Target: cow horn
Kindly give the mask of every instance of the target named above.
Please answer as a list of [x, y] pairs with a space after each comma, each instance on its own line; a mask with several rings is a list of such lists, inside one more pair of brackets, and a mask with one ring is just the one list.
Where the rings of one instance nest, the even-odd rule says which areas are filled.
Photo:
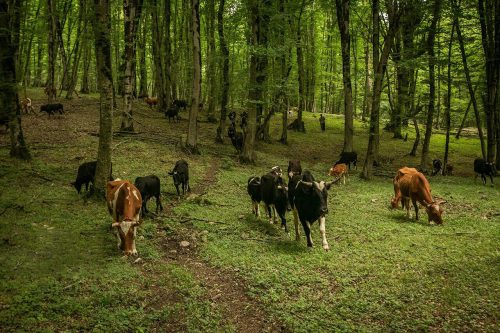
[[115, 222], [111, 224], [113, 225], [110, 227], [116, 228], [114, 227], [119, 227], [120, 225], [120, 223], [119, 222]]

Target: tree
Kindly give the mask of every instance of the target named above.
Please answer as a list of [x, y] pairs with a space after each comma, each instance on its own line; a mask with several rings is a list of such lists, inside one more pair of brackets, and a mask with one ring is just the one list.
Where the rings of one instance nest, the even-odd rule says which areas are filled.
[[200, 96], [201, 90], [201, 55], [200, 32], [199, 2], [199, 0], [192, 0], [192, 28], [193, 54], [193, 67], [194, 71], [193, 76], [193, 82], [191, 100], [191, 105], [189, 113], [188, 133], [187, 137], [186, 148], [192, 153], [199, 153], [197, 146], [197, 119], [199, 111]]
[[7, 1], [0, 1], [0, 46], [0, 76], [2, 79], [0, 81], [0, 119], [3, 123], [8, 122], [10, 134], [10, 140], [11, 144], [10, 151], [10, 156], [25, 160], [31, 159], [30, 153], [24, 138], [22, 127], [16, 72], [17, 70], [19, 46], [20, 16], [21, 0], [11, 0]]
[[132, 114], [132, 76], [136, 61], [136, 37], [142, 9], [142, 0], [123, 0], [124, 24], [125, 46], [124, 52], [125, 66], [125, 71], [123, 75], [124, 104], [121, 119], [121, 131], [125, 131], [134, 132], [134, 124]]
[[456, 25], [455, 22], [452, 25], [452, 29], [449, 42], [448, 49], [448, 55], [447, 78], [447, 91], [446, 100], [445, 119], [446, 129], [445, 150], [443, 162], [443, 168], [442, 172], [445, 174], [447, 169], [446, 167], [448, 163], [449, 151], [450, 134], [451, 106], [451, 65], [452, 43]]
[[217, 17], [217, 23], [219, 39], [220, 48], [222, 56], [222, 80], [221, 103], [221, 110], [219, 124], [217, 131], [216, 141], [222, 144], [225, 133], [225, 126], [227, 114], [227, 107], [229, 91], [229, 51], [224, 34], [224, 27], [223, 16], [224, 12], [225, 0], [220, 0], [219, 5]]
[[430, 165], [429, 156], [429, 149], [432, 132], [432, 128], [435, 105], [435, 61], [436, 63], [434, 48], [434, 44], [437, 25], [440, 16], [441, 4], [441, 0], [434, 0], [433, 5], [433, 14], [431, 23], [428, 34], [427, 43], [427, 48], [429, 68], [429, 101], [427, 113], [426, 129], [423, 143], [421, 161], [420, 166], [425, 170]]
[[342, 59], [343, 67], [342, 65], [344, 93], [344, 110], [345, 114], [344, 129], [344, 143], [343, 152], [352, 152], [353, 148], [353, 136], [354, 132], [353, 123], [353, 104], [350, 69], [350, 45], [349, 22], [349, 4], [350, 0], [336, 0], [337, 20], [341, 37], [342, 53]]
[[100, 94], [100, 113], [99, 142], [97, 158], [97, 163], [94, 186], [96, 196], [104, 196], [106, 184], [111, 170], [111, 154], [112, 130], [113, 84], [111, 58], [111, 40], [110, 42], [111, 21], [109, 16], [110, 10], [110, 0], [94, 0], [94, 37], [97, 73], [98, 77], [98, 87]]
[[49, 104], [55, 100], [56, 96], [55, 69], [57, 54], [57, 46], [56, 41], [57, 37], [56, 24], [56, 11], [55, 9], [56, 7], [54, 3], [57, 0], [47, 0], [47, 7], [48, 29], [48, 76], [46, 86], [46, 91], [48, 98]]

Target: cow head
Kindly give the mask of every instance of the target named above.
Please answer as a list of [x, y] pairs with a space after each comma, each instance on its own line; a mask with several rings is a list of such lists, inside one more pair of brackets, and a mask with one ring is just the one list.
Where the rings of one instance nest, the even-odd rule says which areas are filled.
[[391, 207], [394, 209], [398, 208], [399, 204], [399, 201], [397, 197], [393, 197], [392, 199], [391, 197]]
[[125, 255], [137, 255], [137, 252], [135, 244], [136, 233], [136, 229], [140, 222], [132, 221], [124, 221], [120, 222], [113, 222], [112, 227], [117, 229], [117, 235], [119, 238], [119, 248], [123, 251]]
[[428, 220], [429, 222], [433, 221], [437, 224], [441, 224], [443, 223], [442, 216], [443, 210], [440, 205], [445, 203], [447, 202], [443, 200], [439, 200], [429, 204], [426, 206], [426, 210], [428, 215]]
[[279, 177], [283, 176], [282, 175], [282, 170], [279, 166], [275, 166], [271, 168], [271, 173], [276, 176]]
[[81, 183], [73, 182], [71, 182], [71, 185], [74, 186], [78, 193], [79, 194], [80, 194], [82, 185]]
[[309, 194], [311, 197], [311, 201], [316, 202], [319, 206], [319, 210], [320, 216], [325, 216], [328, 212], [328, 204], [327, 199], [328, 195], [328, 191], [331, 187], [335, 181], [330, 182], [326, 182], [322, 181], [318, 182], [315, 181], [309, 182], [301, 180], [300, 183], [306, 186], [310, 190]]

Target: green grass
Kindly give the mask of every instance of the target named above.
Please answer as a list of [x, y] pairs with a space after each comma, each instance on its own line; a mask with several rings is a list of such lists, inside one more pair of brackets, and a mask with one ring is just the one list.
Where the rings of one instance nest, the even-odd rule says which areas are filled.
[[[483, 186], [472, 178], [472, 160], [480, 154], [477, 138], [451, 139], [451, 162], [455, 167], [456, 177], [429, 177], [433, 195], [447, 199], [443, 226], [429, 225], [424, 211], [419, 222], [407, 219], [403, 211], [388, 209], [393, 186], [390, 178], [377, 178], [368, 182], [358, 178], [362, 165], [353, 173], [347, 185], [333, 187], [329, 194], [330, 213], [327, 217], [327, 236], [331, 250], [326, 252], [321, 249], [318, 225], [313, 225], [314, 248], [308, 251], [303, 233], [299, 242], [294, 241], [292, 214], [286, 216], [292, 233], [290, 238], [276, 226], [253, 217], [245, 183], [250, 175], [264, 175], [273, 164], [286, 168], [287, 159], [296, 158], [318, 178], [326, 179], [326, 172], [341, 150], [343, 122], [339, 117], [327, 117], [327, 132], [321, 133], [316, 115], [306, 114], [307, 134], [289, 132], [289, 145], [259, 144], [256, 165], [240, 165], [234, 157], [234, 149], [228, 144], [221, 146], [214, 143], [214, 124], [200, 124], [201, 156], [186, 156], [171, 143], [185, 131], [186, 123], [170, 124], [140, 105], [138, 130], [144, 132], [152, 128], [158, 132], [159, 142], [117, 137], [113, 145], [113, 176], [129, 179], [154, 173], [161, 177], [164, 206], [175, 199], [175, 189], [167, 175], [177, 159], [184, 158], [190, 162], [192, 187], [206, 183], [205, 175], [215, 162], [218, 167], [215, 182], [200, 200], [184, 200], [173, 209], [173, 213], [224, 223], [192, 222], [192, 233], [208, 232], [199, 254], [212, 265], [237, 272], [247, 283], [248, 293], [264, 305], [268, 313], [294, 332], [354, 331], [498, 331], [500, 272], [499, 249], [500, 232], [498, 215], [500, 204], [498, 187]], [[94, 121], [83, 121], [77, 112], [86, 112], [97, 118], [97, 105], [92, 105], [88, 111], [77, 107], [55, 127], [43, 117], [25, 121], [28, 141], [32, 143], [34, 160], [28, 163], [9, 159], [7, 147], [0, 148], [0, 279], [0, 326], [2, 331], [189, 331], [210, 332], [235, 330], [224, 318], [224, 311], [209, 300], [206, 288], [191, 271], [178, 264], [166, 262], [161, 244], [165, 236], [185, 227], [173, 218], [147, 219], [138, 232], [137, 248], [143, 264], [134, 264], [132, 259], [122, 258], [109, 227], [111, 222], [103, 202], [83, 201], [69, 184], [81, 162], [94, 159], [98, 139], [83, 132], [96, 130]], [[384, 170], [390, 172], [403, 165], [418, 165], [420, 158], [405, 156], [411, 149], [414, 133], [410, 130], [408, 142], [391, 139], [389, 133], [383, 133], [380, 155]], [[367, 144], [366, 124], [356, 122], [355, 148], [362, 158]], [[442, 156], [444, 136], [437, 134], [432, 137], [431, 156]], [[65, 128], [80, 133], [63, 144], [59, 137]], [[50, 137], [42, 142], [33, 125], [38, 123]], [[271, 137], [278, 139], [280, 126], [276, 118], [271, 127]]]

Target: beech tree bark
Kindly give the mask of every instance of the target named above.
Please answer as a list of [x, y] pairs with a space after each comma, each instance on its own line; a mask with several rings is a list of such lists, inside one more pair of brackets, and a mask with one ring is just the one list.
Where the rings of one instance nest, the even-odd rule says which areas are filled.
[[57, 37], [56, 26], [56, 20], [54, 16], [56, 15], [54, 0], [47, 0], [47, 7], [48, 29], [48, 74], [46, 86], [46, 91], [48, 98], [48, 102], [51, 103], [55, 100], [57, 91], [56, 92], [55, 79], [55, 66], [57, 55], [57, 46], [56, 41]]
[[224, 32], [224, 27], [223, 16], [224, 12], [225, 0], [220, 0], [219, 5], [217, 17], [217, 25], [218, 29], [219, 41], [222, 57], [222, 80], [221, 103], [221, 110], [219, 124], [217, 131], [216, 142], [223, 143], [223, 139], [225, 135], [225, 128], [227, 113], [227, 107], [229, 91], [229, 50], [225, 39]]

